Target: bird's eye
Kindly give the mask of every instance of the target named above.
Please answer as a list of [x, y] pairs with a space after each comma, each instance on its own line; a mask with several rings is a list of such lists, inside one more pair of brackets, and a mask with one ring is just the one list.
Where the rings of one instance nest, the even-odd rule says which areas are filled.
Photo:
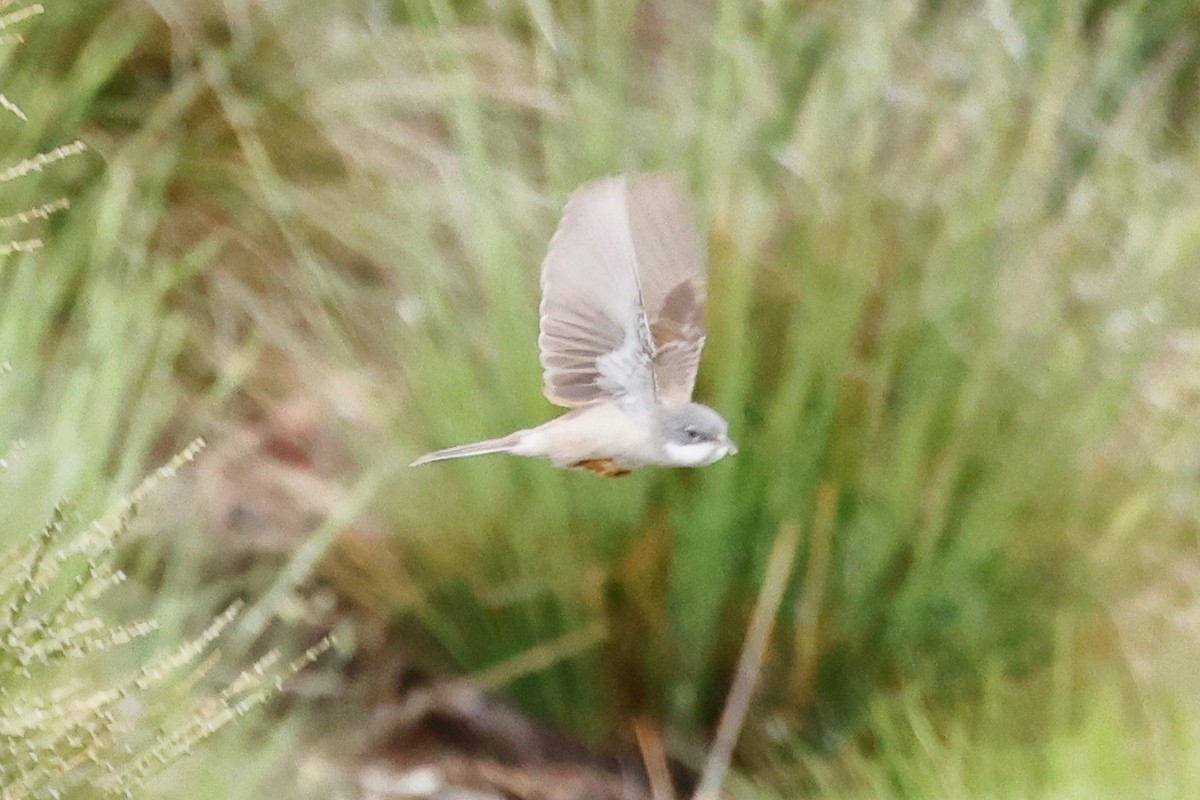
[[688, 426], [684, 431], [684, 432], [688, 439], [694, 441], [698, 439], [700, 434], [696, 428], [692, 426]]

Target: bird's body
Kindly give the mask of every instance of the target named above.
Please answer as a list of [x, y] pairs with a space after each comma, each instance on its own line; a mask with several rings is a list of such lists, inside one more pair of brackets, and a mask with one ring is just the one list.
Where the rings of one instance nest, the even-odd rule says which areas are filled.
[[614, 400], [570, 411], [535, 428], [517, 431], [506, 436], [431, 452], [413, 462], [413, 466], [447, 459], [496, 453], [547, 458], [557, 467], [587, 469], [607, 477], [619, 476], [644, 466], [703, 466], [714, 462], [730, 452], [731, 442], [681, 446], [664, 442], [663, 421], [653, 410]]
[[703, 313], [705, 294], [703, 251], [686, 196], [674, 180], [662, 175], [616, 176], [584, 185], [572, 195], [543, 264], [541, 318], [539, 342], [547, 398], [572, 410], [544, 424], [495, 439], [430, 452], [413, 462], [413, 466], [440, 460], [493, 453], [548, 458], [556, 467], [588, 469], [604, 476], [622, 475], [644, 466], [701, 467], [736, 452], [723, 418], [709, 407], [690, 401], [705, 335]]
[[[516, 455], [546, 457], [558, 468], [582, 467], [598, 471], [627, 472], [652, 462], [656, 455], [654, 429], [654, 422], [644, 410], [615, 400], [570, 411], [543, 425], [523, 433], [510, 452]], [[603, 432], [603, 438], [595, 436], [597, 431]]]

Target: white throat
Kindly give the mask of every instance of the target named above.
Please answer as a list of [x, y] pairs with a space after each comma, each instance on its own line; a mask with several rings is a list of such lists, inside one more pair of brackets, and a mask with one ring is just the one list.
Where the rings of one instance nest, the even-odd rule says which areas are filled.
[[729, 454], [729, 449], [726, 445], [716, 442], [699, 442], [691, 444], [678, 444], [667, 442], [663, 444], [664, 461], [667, 465], [681, 467], [698, 467], [712, 464]]

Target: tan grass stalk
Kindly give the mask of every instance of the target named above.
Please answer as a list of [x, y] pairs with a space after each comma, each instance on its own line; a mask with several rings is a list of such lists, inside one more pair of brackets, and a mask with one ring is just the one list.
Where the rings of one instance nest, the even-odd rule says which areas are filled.
[[790, 576], [796, 553], [799, 531], [794, 523], [785, 523], [781, 527], [770, 552], [762, 587], [757, 598], [733, 680], [695, 795], [695, 800], [716, 800], [731, 762], [733, 753], [751, 703], [773, 627]]

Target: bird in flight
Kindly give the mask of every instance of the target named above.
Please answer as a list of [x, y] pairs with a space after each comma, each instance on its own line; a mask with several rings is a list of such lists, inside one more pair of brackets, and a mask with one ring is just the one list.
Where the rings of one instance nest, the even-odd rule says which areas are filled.
[[691, 400], [705, 336], [705, 256], [688, 195], [676, 178], [661, 173], [612, 176], [585, 184], [571, 194], [542, 266], [539, 347], [546, 398], [570, 411], [543, 424], [497, 438], [430, 452], [413, 461], [412, 466], [448, 459], [495, 453], [548, 458], [556, 467], [585, 469], [610, 478], [645, 466], [696, 467], [708, 465], [737, 452], [725, 421], [714, 409]]

